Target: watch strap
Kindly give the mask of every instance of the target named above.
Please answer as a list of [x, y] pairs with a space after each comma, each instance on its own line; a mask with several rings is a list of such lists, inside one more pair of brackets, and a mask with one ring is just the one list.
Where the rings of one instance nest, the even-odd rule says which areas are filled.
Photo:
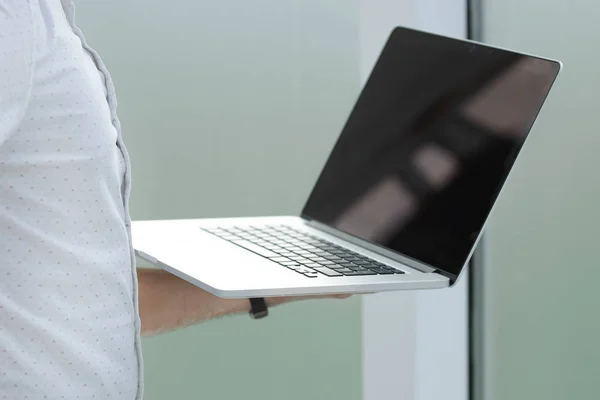
[[250, 298], [249, 300], [251, 305], [250, 314], [252, 318], [256, 319], [265, 318], [268, 314], [268, 308], [266, 302], [264, 298]]

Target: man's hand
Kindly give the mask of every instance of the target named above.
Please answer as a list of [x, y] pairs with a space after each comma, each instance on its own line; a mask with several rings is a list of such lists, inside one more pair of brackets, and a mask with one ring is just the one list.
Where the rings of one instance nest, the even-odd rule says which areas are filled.
[[[137, 270], [139, 286], [139, 310], [143, 335], [150, 335], [168, 331], [226, 315], [248, 312], [250, 311], [250, 303], [248, 299], [224, 299], [213, 295], [163, 270], [141, 268]], [[321, 295], [319, 296], [297, 296], [265, 298], [267, 306], [272, 307], [286, 303], [305, 300], [320, 299], [345, 299], [351, 295]]]

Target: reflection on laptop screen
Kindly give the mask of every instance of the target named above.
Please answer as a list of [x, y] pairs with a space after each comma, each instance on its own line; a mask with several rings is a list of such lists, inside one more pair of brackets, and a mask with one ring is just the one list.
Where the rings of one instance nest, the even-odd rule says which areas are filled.
[[380, 245], [456, 276], [465, 263], [499, 192], [560, 68], [555, 62], [397, 27], [390, 37], [303, 211], [304, 216]]

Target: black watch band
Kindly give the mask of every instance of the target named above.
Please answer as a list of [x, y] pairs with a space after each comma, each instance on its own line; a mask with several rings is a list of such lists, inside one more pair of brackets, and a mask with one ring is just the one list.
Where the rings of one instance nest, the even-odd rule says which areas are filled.
[[268, 314], [268, 309], [265, 301], [264, 298], [251, 298], [249, 299], [251, 306], [250, 314], [252, 318], [257, 319], [263, 318], [267, 316]]

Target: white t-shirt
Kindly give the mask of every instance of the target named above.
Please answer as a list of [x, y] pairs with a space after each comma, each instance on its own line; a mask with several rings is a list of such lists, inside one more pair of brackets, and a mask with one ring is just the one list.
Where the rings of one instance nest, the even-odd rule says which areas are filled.
[[142, 369], [135, 261], [131, 245], [128, 200], [130, 188], [129, 159], [121, 138], [113, 85], [103, 63], [88, 46], [75, 25], [72, 0], [0, 0], [0, 399], [142, 399]]

